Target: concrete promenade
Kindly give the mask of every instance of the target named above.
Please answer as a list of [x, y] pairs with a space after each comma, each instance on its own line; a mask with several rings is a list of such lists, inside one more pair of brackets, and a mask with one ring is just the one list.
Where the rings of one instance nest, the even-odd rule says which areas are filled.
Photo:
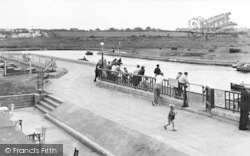
[[120, 124], [143, 134], [150, 136], [187, 154], [195, 156], [209, 155], [214, 156], [233, 156], [237, 155], [241, 156], [245, 156], [249, 155], [250, 137], [250, 131], [239, 131], [237, 126], [218, 121], [204, 116], [198, 115], [182, 110], [177, 110], [178, 113], [175, 122], [177, 131], [173, 132], [169, 126], [168, 130], [164, 130], [163, 125], [167, 123], [167, 119], [169, 107], [165, 105], [154, 107], [153, 108], [150, 101], [114, 91], [97, 87], [93, 81], [94, 77], [94, 67], [74, 63], [64, 62], [57, 60], [58, 67], [67, 69], [69, 73], [58, 79], [53, 79], [51, 84], [47, 86], [47, 90], [60, 98], [71, 102]]

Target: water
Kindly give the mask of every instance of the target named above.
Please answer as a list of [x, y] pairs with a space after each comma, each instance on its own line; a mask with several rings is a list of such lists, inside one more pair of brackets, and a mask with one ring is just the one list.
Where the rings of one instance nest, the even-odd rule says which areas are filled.
[[[201, 65], [191, 64], [172, 62], [167, 62], [155, 60], [150, 60], [131, 58], [120, 57], [122, 58], [123, 66], [127, 68], [129, 72], [133, 72], [137, 64], [142, 65], [140, 66], [145, 66], [145, 75], [154, 76], [154, 70], [157, 64], [159, 64], [165, 78], [175, 78], [178, 72], [188, 72], [188, 79], [190, 83], [199, 84], [204, 86], [208, 86], [213, 88], [226, 90], [230, 90], [230, 82], [237, 83], [241, 83], [243, 80], [245, 84], [250, 84], [250, 73], [242, 73], [235, 70], [237, 69], [230, 67], [217, 66], [207, 65]], [[32, 51], [28, 52], [38, 54], [54, 56], [77, 60], [77, 59], [85, 57], [91, 62], [96, 63], [100, 58], [101, 60], [101, 55], [97, 55], [97, 52], [93, 52], [93, 56], [85, 56], [86, 51]], [[116, 58], [119, 59], [119, 57], [109, 56], [103, 56], [107, 61], [111, 61]]]

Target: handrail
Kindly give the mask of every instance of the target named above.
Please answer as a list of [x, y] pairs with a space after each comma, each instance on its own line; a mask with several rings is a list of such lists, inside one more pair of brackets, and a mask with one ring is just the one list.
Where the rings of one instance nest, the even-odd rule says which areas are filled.
[[51, 66], [55, 64], [55, 60], [53, 59], [50, 63], [43, 71], [44, 72]]

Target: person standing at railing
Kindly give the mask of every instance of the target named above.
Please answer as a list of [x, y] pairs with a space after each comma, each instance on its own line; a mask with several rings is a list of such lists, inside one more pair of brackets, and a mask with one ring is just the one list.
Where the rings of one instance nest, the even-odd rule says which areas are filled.
[[182, 72], [178, 72], [178, 74], [176, 78], [177, 81], [178, 79], [178, 88], [175, 88], [175, 95], [177, 96], [181, 96], [181, 88], [179, 83], [179, 79], [182, 75]]
[[124, 67], [124, 71], [122, 73], [122, 79], [124, 83], [127, 83], [128, 81], [128, 71], [126, 67]]
[[138, 78], [138, 84], [142, 81], [142, 77], [141, 76], [143, 76], [145, 72], [145, 67], [143, 66], [140, 67], [142, 68], [138, 71], [138, 75], [142, 75], [140, 76]]
[[121, 72], [120, 66], [118, 63], [117, 65], [113, 65], [112, 68], [111, 75], [113, 76], [111, 76], [113, 81], [117, 81], [119, 73]]
[[187, 90], [186, 90], [189, 84], [189, 82], [187, 78], [188, 74], [188, 72], [185, 72], [181, 77], [180, 75], [179, 82], [181, 89], [181, 91], [183, 87], [184, 89], [183, 95], [184, 101], [182, 108], [183, 107], [188, 107], [187, 94]]
[[161, 68], [160, 70], [159, 65], [158, 63], [154, 71], [155, 76], [159, 75], [161, 72]]
[[155, 106], [159, 105], [159, 99], [161, 91], [162, 85], [162, 83], [164, 79], [163, 75], [165, 74], [161, 73], [157, 75], [156, 78], [156, 79], [153, 91], [154, 93], [154, 98], [152, 102], [152, 105]]
[[250, 109], [250, 88], [244, 88], [241, 92], [241, 100], [239, 104], [240, 110], [240, 115], [239, 126], [239, 130], [247, 130], [248, 118], [249, 113]]
[[110, 80], [111, 78], [111, 69], [112, 71], [111, 62], [109, 60], [108, 63], [106, 67], [107, 71], [106, 70], [107, 75], [107, 79]]
[[138, 75], [138, 74], [140, 70], [140, 65], [137, 65], [137, 68], [134, 70], [133, 75], [132, 82], [134, 87], [136, 88], [138, 84], [139, 80], [139, 76], [135, 76]]

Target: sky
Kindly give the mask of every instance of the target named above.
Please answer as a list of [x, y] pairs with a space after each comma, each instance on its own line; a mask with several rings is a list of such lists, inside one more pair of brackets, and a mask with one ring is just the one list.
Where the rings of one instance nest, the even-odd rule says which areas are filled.
[[238, 27], [246, 27], [250, 28], [250, 21], [248, 15], [250, 15], [250, 1], [248, 0], [0, 0], [0, 28], [7, 28], [11, 29], [18, 28], [25, 28], [32, 29], [30, 28], [53, 29], [66, 29], [75, 28], [88, 30], [98, 28], [102, 30], [108, 29], [112, 27], [122, 29], [140, 27], [145, 29], [148, 25], [152, 28], [158, 28], [166, 30], [174, 30], [177, 28], [188, 28], [188, 21], [193, 18], [202, 17], [205, 19], [224, 13], [231, 12], [230, 19], [233, 22], [237, 23]]

